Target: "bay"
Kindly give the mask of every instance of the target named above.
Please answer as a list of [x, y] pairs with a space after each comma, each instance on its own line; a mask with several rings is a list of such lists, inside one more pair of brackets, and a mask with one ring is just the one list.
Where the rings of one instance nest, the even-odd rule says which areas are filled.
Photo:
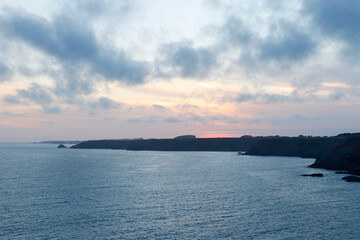
[[[306, 167], [315, 160], [302, 158], [239, 156], [233, 152], [170, 152], [64, 149], [57, 149], [56, 145], [44, 144], [9, 144], [1, 143], [0, 148], [0, 239], [216, 239], [360, 239], [358, 223], [360, 219], [360, 183], [347, 183], [331, 171], [310, 169]], [[321, 178], [301, 177], [302, 173], [322, 172], [326, 177]]]

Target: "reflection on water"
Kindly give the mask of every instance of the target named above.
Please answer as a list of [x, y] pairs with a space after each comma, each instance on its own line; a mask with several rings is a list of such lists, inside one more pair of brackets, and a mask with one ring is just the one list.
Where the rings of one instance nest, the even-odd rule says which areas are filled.
[[305, 168], [314, 160], [296, 158], [239, 156], [235, 153], [203, 152], [166, 152], [57, 149], [55, 145], [27, 144], [0, 144], [0, 238], [23, 239], [46, 238], [79, 239], [141, 239], [145, 238], [168, 239], [212, 239], [217, 238], [242, 239], [360, 239], [358, 225], [360, 210], [360, 184], [343, 182], [338, 174], [323, 170], [325, 178], [308, 178], [299, 176], [304, 173], [313, 173], [312, 169]]

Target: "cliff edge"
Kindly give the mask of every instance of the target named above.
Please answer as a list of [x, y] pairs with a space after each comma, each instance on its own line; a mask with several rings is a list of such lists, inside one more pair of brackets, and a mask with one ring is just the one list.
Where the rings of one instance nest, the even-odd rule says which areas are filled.
[[343, 144], [333, 147], [329, 153], [317, 157], [315, 162], [308, 167], [317, 168], [323, 168], [331, 170], [347, 170], [360, 169], [360, 137], [355, 137], [353, 138], [348, 138], [346, 142]]

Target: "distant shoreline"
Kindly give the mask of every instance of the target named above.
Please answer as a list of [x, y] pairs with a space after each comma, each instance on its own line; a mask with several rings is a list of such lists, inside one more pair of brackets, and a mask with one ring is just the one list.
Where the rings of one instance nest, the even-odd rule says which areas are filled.
[[[248, 135], [237, 138], [182, 138], [160, 139], [135, 139], [113, 140], [93, 140], [81, 142], [69, 148], [76, 149], [113, 149], [139, 151], [143, 150], [158, 151], [222, 151], [245, 152], [245, 155], [268, 156], [287, 156], [292, 157], [313, 158], [317, 160], [310, 167], [322, 168], [334, 170], [348, 170], [360, 168], [360, 133], [344, 133], [336, 136], [326, 137], [300, 136], [296, 137], [270, 136], [258, 136], [254, 137]], [[52, 143], [57, 141], [48, 141]]]
[[263, 139], [262, 137], [242, 137], [238, 138], [183, 138], [161, 139], [145, 139], [123, 140], [94, 140], [82, 142], [71, 147], [77, 149], [108, 149], [131, 150], [137, 151], [141, 150], [162, 151], [235, 151], [233, 152], [241, 151], [245, 151], [249, 149], [253, 144]]

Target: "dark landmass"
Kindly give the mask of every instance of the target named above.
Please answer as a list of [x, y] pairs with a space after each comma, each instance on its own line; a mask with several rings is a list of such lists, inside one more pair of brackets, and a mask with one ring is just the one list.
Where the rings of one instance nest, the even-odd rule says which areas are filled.
[[39, 142], [35, 142], [35, 144], [77, 144], [82, 142], [80, 141], [43, 141]]
[[[310, 158], [316, 158], [315, 162], [308, 167], [315, 168], [322, 168], [330, 170], [347, 170], [345, 171], [335, 172], [338, 174], [348, 174], [360, 176], [360, 134], [358, 133], [353, 134], [348, 133], [342, 134], [332, 137], [304, 137], [300, 136], [295, 138], [288, 138], [284, 137], [265, 139], [254, 144], [246, 153], [247, 155], [276, 156], [294, 156]], [[348, 176], [341, 178], [348, 182], [360, 182], [360, 177], [352, 176]], [[305, 174], [302, 176], [322, 177], [322, 174]]]
[[325, 153], [327, 153], [334, 147], [347, 141], [346, 137], [333, 136], [335, 137], [306, 137], [300, 136], [298, 137], [277, 137], [267, 138], [260, 141], [251, 146], [248, 151], [246, 151], [245, 155], [270, 156], [289, 156], [307, 158], [316, 158], [323, 155]]
[[67, 148], [65, 145], [61, 144], [56, 148]]
[[187, 137], [183, 138], [163, 139], [146, 139], [124, 140], [95, 140], [82, 142], [78, 144], [71, 147], [78, 149], [80, 148], [85, 149], [112, 149], [135, 150], [169, 151], [246, 151], [253, 145], [257, 142], [263, 139], [263, 137], [251, 137], [229, 138], [198, 138]]
[[348, 171], [347, 170], [347, 174], [357, 175], [360, 176], [360, 168], [355, 168], [351, 169]]
[[248, 155], [273, 156], [295, 156], [307, 158], [316, 158], [315, 162], [308, 167], [315, 168], [322, 168], [330, 170], [348, 170], [340, 173], [358, 175], [360, 176], [360, 133], [346, 133], [331, 137], [330, 137], [306, 137], [302, 136], [296, 137], [281, 137], [264, 139], [254, 144], [246, 153]]
[[332, 137], [314, 137], [310, 136], [288, 137], [275, 136], [259, 137], [255, 137], [247, 135], [239, 138], [197, 138], [192, 135], [181, 136], [171, 139], [131, 139], [109, 140], [92, 140], [82, 142], [71, 147], [72, 148], [97, 149], [113, 149], [136, 150], [172, 151], [230, 151], [245, 152], [246, 155], [273, 156], [290, 156], [308, 158], [317, 158], [329, 154], [334, 147], [341, 145], [345, 143], [356, 135], [352, 134], [342, 134]]
[[334, 147], [329, 151], [322, 155], [317, 157], [315, 163], [309, 166], [315, 168], [323, 168], [331, 170], [349, 170], [348, 173], [351, 174], [360, 174], [360, 136], [355, 135], [354, 137], [348, 137], [344, 143]]
[[302, 174], [302, 176], [319, 177], [321, 177], [325, 176], [321, 173], [314, 173], [312, 174]]
[[171, 139], [151, 139], [95, 140], [82, 142], [71, 147], [71, 148], [94, 149], [113, 149], [136, 150], [169, 151], [230, 151], [245, 152], [246, 155], [271, 156], [288, 156], [308, 158], [316, 158], [316, 161], [309, 167], [316, 168], [323, 168], [331, 170], [345, 170], [347, 174], [360, 175], [360, 133], [344, 133], [336, 136], [328, 137], [315, 137], [309, 136], [287, 137], [276, 136], [260, 137], [255, 137], [247, 135], [239, 138], [197, 138], [192, 135], [181, 136]]

